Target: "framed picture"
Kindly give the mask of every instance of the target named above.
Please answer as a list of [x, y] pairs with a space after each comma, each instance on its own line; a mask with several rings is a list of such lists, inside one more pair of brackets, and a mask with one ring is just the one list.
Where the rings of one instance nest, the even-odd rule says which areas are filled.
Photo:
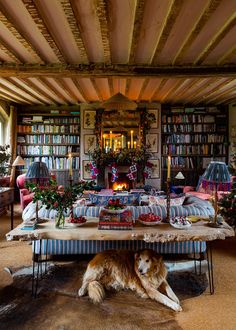
[[92, 110], [85, 110], [84, 113], [83, 128], [86, 129], [93, 129], [95, 128], [96, 116], [96, 111]]
[[87, 154], [90, 152], [93, 152], [96, 147], [96, 135], [92, 134], [85, 134], [84, 137], [84, 153]]
[[157, 133], [149, 133], [151, 134], [146, 134], [146, 145], [148, 146], [148, 150], [151, 152], [158, 152], [159, 146], [159, 134]]
[[152, 123], [150, 124], [150, 128], [158, 128], [159, 120], [159, 109], [148, 109], [148, 112], [147, 110], [149, 118], [152, 118]]
[[158, 159], [150, 159], [147, 161], [153, 165], [152, 167], [152, 171], [151, 178], [160, 178], [160, 160]]
[[87, 160], [83, 160], [82, 162], [83, 172], [83, 179], [87, 180], [90, 179], [91, 181], [92, 177], [91, 179], [91, 173], [89, 165], [90, 165], [91, 161]]

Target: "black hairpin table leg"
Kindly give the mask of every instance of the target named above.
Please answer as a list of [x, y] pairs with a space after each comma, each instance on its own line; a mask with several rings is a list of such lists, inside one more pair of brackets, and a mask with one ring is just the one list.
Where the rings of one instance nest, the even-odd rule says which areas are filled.
[[209, 279], [210, 293], [213, 294], [214, 294], [214, 282], [213, 265], [212, 248], [211, 241], [208, 241], [207, 244], [207, 251], [206, 249], [207, 255], [208, 272]]

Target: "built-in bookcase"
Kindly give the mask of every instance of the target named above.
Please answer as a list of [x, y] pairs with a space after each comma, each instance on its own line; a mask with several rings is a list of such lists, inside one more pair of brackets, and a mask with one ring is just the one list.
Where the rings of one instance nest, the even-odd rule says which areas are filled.
[[18, 115], [17, 132], [17, 154], [22, 156], [26, 163], [26, 167], [27, 169], [32, 162], [40, 160], [46, 163], [48, 168], [53, 172], [61, 171], [63, 173], [68, 170], [70, 165], [69, 162], [68, 153], [72, 152], [72, 166], [74, 173], [79, 172], [80, 164], [80, 116], [78, 115], [69, 116], [63, 115], [34, 115], [24, 114], [22, 115]]
[[171, 173], [172, 181], [175, 182], [174, 177], [180, 170], [184, 175], [186, 184], [196, 185], [199, 177], [204, 171], [208, 164], [212, 160], [218, 160], [227, 162], [228, 156], [228, 109], [224, 107], [220, 108], [214, 107], [209, 107], [193, 108], [187, 107], [183, 108], [169, 107], [163, 107], [161, 119], [162, 133], [162, 182], [163, 186], [166, 179], [167, 157], [171, 154]]

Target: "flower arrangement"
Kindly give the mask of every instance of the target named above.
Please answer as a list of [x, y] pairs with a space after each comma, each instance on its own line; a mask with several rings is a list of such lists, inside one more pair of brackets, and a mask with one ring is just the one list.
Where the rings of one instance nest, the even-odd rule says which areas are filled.
[[149, 158], [150, 158], [151, 154], [152, 153], [148, 152], [148, 147], [144, 145], [137, 149], [129, 149], [125, 148], [118, 151], [111, 150], [107, 152], [99, 147], [97, 148], [92, 152], [90, 154], [91, 159], [94, 161], [99, 168], [110, 165], [113, 163], [120, 164], [120, 165], [125, 164], [130, 164], [135, 163], [144, 165]]
[[56, 226], [60, 226], [60, 224], [64, 225], [65, 215], [68, 211], [69, 208], [72, 208], [74, 202], [83, 194], [84, 190], [88, 190], [93, 188], [94, 181], [81, 181], [73, 185], [68, 187], [58, 186], [55, 180], [50, 180], [49, 185], [45, 186], [41, 186], [34, 183], [27, 183], [27, 186], [34, 194], [33, 202], [41, 201], [43, 205], [45, 205], [47, 209], [53, 209], [58, 211], [57, 220]]
[[232, 187], [230, 193], [223, 194], [222, 198], [218, 201], [218, 206], [219, 214], [223, 216], [224, 220], [230, 225], [235, 227], [236, 225], [236, 180], [234, 180], [232, 184]]

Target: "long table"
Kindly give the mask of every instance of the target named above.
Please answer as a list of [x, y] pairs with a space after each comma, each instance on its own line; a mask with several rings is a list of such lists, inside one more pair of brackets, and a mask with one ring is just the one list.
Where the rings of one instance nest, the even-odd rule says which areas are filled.
[[[47, 240], [51, 239], [62, 240], [143, 240], [150, 243], [158, 242], [162, 243], [171, 242], [198, 241], [207, 243], [206, 257], [207, 257], [209, 279], [210, 291], [212, 295], [214, 291], [213, 262], [211, 242], [215, 240], [223, 240], [228, 237], [232, 237], [235, 235], [234, 231], [229, 225], [224, 222], [220, 228], [213, 228], [208, 226], [206, 222], [202, 221], [197, 222], [187, 229], [179, 229], [173, 228], [169, 223], [163, 223], [153, 226], [147, 226], [136, 223], [132, 230], [98, 230], [98, 218], [88, 218], [86, 223], [82, 226], [78, 227], [73, 227], [68, 224], [62, 229], [56, 229], [54, 221], [45, 221], [37, 225], [37, 229], [33, 230], [22, 230], [23, 226], [22, 224], [17, 227], [6, 234], [7, 240], [40, 240], [40, 246], [43, 239]], [[39, 278], [39, 262], [48, 261], [43, 259], [40, 251], [38, 258], [38, 266], [35, 278], [35, 249], [33, 253], [32, 293], [36, 298]]]

